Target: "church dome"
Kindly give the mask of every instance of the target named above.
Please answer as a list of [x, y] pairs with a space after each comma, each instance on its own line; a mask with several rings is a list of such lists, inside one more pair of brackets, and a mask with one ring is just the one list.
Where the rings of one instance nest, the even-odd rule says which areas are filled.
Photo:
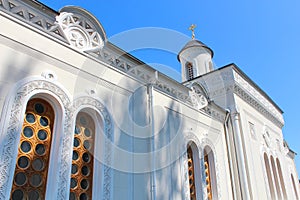
[[210, 52], [212, 59], [214, 54], [213, 52], [210, 48], [200, 41], [198, 40], [193, 39], [188, 42], [186, 44], [180, 51], [177, 56], [178, 61], [180, 61], [179, 56], [181, 53], [187, 49], [194, 47], [198, 47], [207, 49]]

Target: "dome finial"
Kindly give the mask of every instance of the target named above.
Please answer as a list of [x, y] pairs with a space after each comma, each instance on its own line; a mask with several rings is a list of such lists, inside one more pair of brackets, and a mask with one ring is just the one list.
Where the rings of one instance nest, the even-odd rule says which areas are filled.
[[198, 27], [194, 24], [192, 24], [189, 28], [190, 31], [191, 29], [192, 33], [192, 38], [194, 41], [195, 37], [195, 28]]

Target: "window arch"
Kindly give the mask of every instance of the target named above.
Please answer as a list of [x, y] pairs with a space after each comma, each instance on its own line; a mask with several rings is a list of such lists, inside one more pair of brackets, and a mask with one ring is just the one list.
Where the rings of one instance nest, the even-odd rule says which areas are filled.
[[194, 69], [192, 63], [188, 62], [186, 64], [186, 74], [187, 80], [190, 80], [194, 78]]
[[215, 165], [214, 154], [211, 148], [207, 146], [204, 149], [204, 168], [205, 182], [206, 186], [207, 198], [208, 200], [217, 199], [217, 186], [215, 169]]
[[265, 152], [264, 154], [264, 159], [265, 167], [267, 175], [269, 187], [271, 196], [271, 199], [275, 199], [275, 193], [273, 183], [271, 174], [271, 170], [267, 154]]
[[199, 198], [201, 198], [202, 194], [201, 175], [200, 163], [198, 146], [193, 142], [192, 141], [188, 143], [187, 148], [187, 168], [188, 180], [189, 184], [190, 198], [191, 200], [195, 200]]
[[70, 199], [92, 199], [93, 172], [94, 162], [94, 154], [95, 124], [93, 118], [85, 112], [79, 112], [76, 118], [76, 123], [74, 131], [73, 149], [72, 160], [70, 187]]
[[195, 177], [195, 165], [193, 151], [191, 147], [192, 146], [188, 146], [187, 151], [188, 167], [189, 183], [190, 195], [190, 199], [192, 200], [196, 200], [196, 194]]
[[291, 178], [293, 186], [294, 191], [296, 199], [296, 200], [300, 200], [299, 199], [296, 186], [295, 183], [294, 177], [292, 173], [291, 175]]
[[20, 139], [16, 164], [11, 192], [11, 199], [45, 199], [49, 161], [51, 149], [51, 144], [53, 132], [55, 114], [51, 105], [45, 100], [39, 98], [35, 98], [28, 101], [26, 108]]
[[281, 193], [278, 180], [276, 167], [275, 164], [273, 156], [270, 157], [271, 163], [273, 174], [274, 180], [277, 193], [277, 195], [278, 199], [282, 199]]
[[279, 159], [277, 158], [276, 157], [276, 162], [278, 171], [279, 177], [280, 182], [282, 191], [283, 193], [283, 198], [286, 199], [287, 199], [287, 196], [285, 186], [283, 177], [282, 172], [282, 171]]

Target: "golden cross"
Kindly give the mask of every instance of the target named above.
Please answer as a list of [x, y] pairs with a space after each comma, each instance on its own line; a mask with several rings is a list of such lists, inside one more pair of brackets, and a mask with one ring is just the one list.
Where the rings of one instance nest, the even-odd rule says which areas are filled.
[[193, 31], [192, 32], [192, 39], [195, 39], [195, 31], [194, 33], [196, 26], [197, 25], [193, 24], [189, 27], [189, 30]]

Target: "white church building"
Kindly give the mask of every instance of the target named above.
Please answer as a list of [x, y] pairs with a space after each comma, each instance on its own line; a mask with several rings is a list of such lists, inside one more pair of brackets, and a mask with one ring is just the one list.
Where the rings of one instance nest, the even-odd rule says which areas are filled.
[[27, 0], [0, 0], [0, 160], [0, 200], [35, 200], [39, 199], [58, 200], [74, 199], [127, 200], [217, 200], [279, 200], [283, 199], [296, 200], [300, 198], [299, 180], [294, 161], [295, 155], [283, 138], [282, 129], [284, 125], [283, 112], [275, 102], [233, 63], [215, 70], [212, 63], [213, 50], [193, 37], [178, 53], [178, 60], [181, 64], [182, 83], [178, 82], [151, 67], [108, 41], [105, 31], [100, 22], [89, 12], [79, 7], [67, 6], [57, 12], [37, 1]]

